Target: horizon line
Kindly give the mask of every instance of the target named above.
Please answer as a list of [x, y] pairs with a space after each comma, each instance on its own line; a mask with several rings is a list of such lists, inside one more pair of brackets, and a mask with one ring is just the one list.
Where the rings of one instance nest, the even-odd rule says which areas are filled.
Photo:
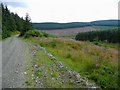
[[88, 21], [83, 22], [85, 21], [81, 22], [81, 21], [67, 22], [56, 22], [52, 21], [54, 22], [50, 21], [46, 22], [47, 21], [43, 22], [31, 22], [34, 23], [81, 23], [79, 22], [84, 23], [88, 23], [98, 21], [105, 21], [114, 20], [118, 21], [117, 20], [119, 21], [120, 19], [103, 19], [99, 20], [95, 20], [86, 22]]

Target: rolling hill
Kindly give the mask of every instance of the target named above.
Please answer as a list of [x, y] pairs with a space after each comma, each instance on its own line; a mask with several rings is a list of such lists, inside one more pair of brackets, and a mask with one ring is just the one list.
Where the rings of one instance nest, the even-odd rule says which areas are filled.
[[120, 20], [99, 20], [99, 21], [85, 22], [78, 22], [64, 23], [55, 23], [51, 22], [39, 23], [33, 23], [33, 27], [36, 29], [41, 30], [48, 30], [61, 29], [75, 28], [85, 27], [88, 26], [118, 26], [118, 21]]

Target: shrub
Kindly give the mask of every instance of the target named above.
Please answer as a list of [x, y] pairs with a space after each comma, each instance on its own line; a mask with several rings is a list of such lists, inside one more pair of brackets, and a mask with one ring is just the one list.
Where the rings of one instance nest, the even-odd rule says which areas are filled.
[[26, 32], [24, 37], [26, 38], [33, 37], [43, 37], [43, 33], [40, 32], [35, 30], [30, 30]]
[[2, 33], [2, 39], [4, 39], [11, 36], [9, 31], [5, 30], [3, 30]]
[[44, 32], [42, 32], [44, 37], [49, 37], [49, 34], [48, 34]]
[[35, 30], [30, 30], [26, 32], [24, 36], [25, 38], [34, 37], [56, 37], [53, 35], [47, 34], [47, 33]]

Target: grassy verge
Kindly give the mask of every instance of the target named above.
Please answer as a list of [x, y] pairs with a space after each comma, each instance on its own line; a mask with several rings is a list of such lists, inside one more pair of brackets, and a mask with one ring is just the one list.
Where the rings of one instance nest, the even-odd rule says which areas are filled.
[[[56, 63], [55, 65], [54, 61], [51, 60], [50, 57], [47, 56], [42, 50], [38, 50], [38, 51], [35, 57], [36, 59], [34, 63], [36, 65], [38, 66], [36, 67], [40, 67], [38, 69], [34, 71], [34, 74], [36, 78], [40, 78], [39, 79], [38, 82], [39, 84], [39, 80], [40, 80], [42, 84], [41, 87], [50, 88], [68, 88], [66, 87], [71, 88], [75, 87], [74, 86], [73, 84], [68, 81], [68, 82], [63, 84], [62, 81], [61, 77], [60, 79], [59, 76], [62, 72], [63, 70], [63, 74], [65, 70], [64, 69], [63, 67], [61, 71], [61, 68], [58, 69], [56, 66]], [[64, 77], [63, 80], [65, 80], [64, 78], [66, 77]], [[34, 79], [36, 80], [38, 79]], [[39, 85], [38, 87], [40, 87]], [[66, 79], [67, 81], [67, 78]], [[37, 87], [37, 84], [36, 85]]]
[[[40, 49], [35, 49], [37, 46], [36, 45], [32, 43], [31, 48], [33, 49], [32, 52], [36, 53], [32, 56], [34, 56], [33, 60], [28, 62], [26, 68], [26, 79], [25, 84], [27, 88], [30, 87], [28, 88], [32, 87], [33, 89], [33, 86], [38, 88], [42, 87], [49, 88], [74, 88], [81, 87], [81, 88], [85, 87], [85, 82], [81, 82], [80, 85], [76, 84], [77, 83], [76, 81], [76, 77], [75, 79], [74, 75], [71, 75], [72, 73], [69, 69], [64, 66], [60, 67], [59, 65], [61, 65], [61, 62], [57, 60], [53, 60], [53, 58], [52, 58], [46, 53], [42, 50]], [[29, 41], [28, 39], [27, 41]], [[82, 77], [81, 78], [82, 80]]]
[[119, 43], [111, 43], [98, 41], [93, 41], [95, 42], [91, 42], [96, 45], [105, 47], [106, 48], [112, 48], [118, 50], [120, 50]]
[[[13, 32], [9, 32], [9, 34], [10, 35], [6, 36], [8, 34], [4, 33], [0, 33], [0, 40], [3, 40], [7, 38], [11, 37], [15, 35], [20, 34], [20, 32], [19, 31], [15, 31]], [[5, 35], [5, 36], [4, 37], [4, 35]]]
[[33, 52], [34, 49], [32, 45], [30, 44], [32, 43], [28, 43], [26, 40], [27, 43], [24, 44], [28, 47], [25, 48], [24, 57], [25, 55], [25, 65], [26, 65], [24, 69], [25, 79], [25, 88], [35, 88], [35, 85], [33, 77], [32, 79], [33, 70], [33, 66], [32, 62], [33, 60], [33, 56], [29, 54], [32, 52]]
[[118, 54], [117, 50], [112, 49], [98, 46], [95, 45], [90, 43], [91, 42], [81, 42], [73, 41], [61, 38], [29, 38], [30, 41], [37, 43], [44, 47], [50, 52], [59, 60], [67, 66], [73, 70], [74, 70], [79, 73], [80, 73], [80, 75], [84, 76], [95, 82], [97, 82], [95, 83], [103, 88], [116, 88], [118, 87], [117, 83], [118, 77]]
[[16, 32], [11, 32], [11, 36], [16, 35], [21, 33], [18, 31], [14, 31]]

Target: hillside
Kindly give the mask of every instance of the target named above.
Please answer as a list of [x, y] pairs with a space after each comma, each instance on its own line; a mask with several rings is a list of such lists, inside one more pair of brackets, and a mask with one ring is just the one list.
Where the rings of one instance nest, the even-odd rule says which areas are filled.
[[[36, 78], [34, 79], [28, 79], [26, 83], [29, 88], [33, 82], [35, 82], [35, 86], [38, 87], [52, 87], [59, 88], [57, 87], [66, 88], [82, 88], [80, 87], [87, 88], [85, 87], [86, 85], [89, 89], [90, 88], [89, 84], [91, 84], [88, 82], [93, 82], [101, 88], [103, 89], [110, 88], [116, 88], [118, 87], [116, 81], [117, 83], [118, 76], [117, 78], [118, 69], [117, 71], [118, 65], [118, 50], [114, 48], [107, 47], [95, 45], [90, 42], [76, 41], [63, 38], [44, 38], [32, 37], [25, 40], [28, 42], [30, 42], [35, 44], [35, 46], [33, 46], [33, 50], [34, 60], [31, 61], [30, 64], [28, 64], [30, 69], [26, 71], [28, 73], [27, 77], [29, 77]], [[81, 78], [83, 77], [89, 80], [86, 82], [87, 81]], [[114, 46], [117, 46], [117, 44], [114, 44]], [[32, 74], [34, 75], [30, 75], [30, 73]], [[88, 83], [87, 85], [84, 83]]]
[[71, 37], [75, 37], [77, 33], [84, 32], [94, 31], [105, 30], [110, 30], [118, 28], [117, 26], [89, 26], [85, 27], [73, 28], [60, 29], [46, 30], [39, 30], [45, 32], [49, 34], [57, 35], [58, 36]]
[[41, 23], [33, 23], [33, 27], [36, 29], [41, 30], [48, 30], [61, 29], [73, 28], [77, 28], [89, 26], [118, 26], [118, 20], [99, 20], [99, 21], [85, 22], [78, 22], [64, 23], [55, 23], [51, 22]]
[[91, 26], [91, 24], [90, 23], [82, 22], [78, 22], [64, 23], [51, 23], [53, 22], [49, 23], [51, 22], [47, 23], [48, 22], [44, 23], [33, 23], [33, 27], [36, 29], [41, 30], [47, 30], [60, 29], [73, 28], [80, 27]]
[[49, 30], [41, 30], [41, 31], [51, 34], [59, 36], [73, 37], [75, 37], [76, 34], [80, 32], [86, 32], [91, 31], [100, 30], [97, 28], [93, 28], [95, 27], [88, 26], [88, 27], [74, 28], [61, 29]]
[[100, 21], [95, 21], [91, 22], [91, 25], [96, 26], [118, 26], [118, 22], [120, 21], [116, 20], [98, 20]]

